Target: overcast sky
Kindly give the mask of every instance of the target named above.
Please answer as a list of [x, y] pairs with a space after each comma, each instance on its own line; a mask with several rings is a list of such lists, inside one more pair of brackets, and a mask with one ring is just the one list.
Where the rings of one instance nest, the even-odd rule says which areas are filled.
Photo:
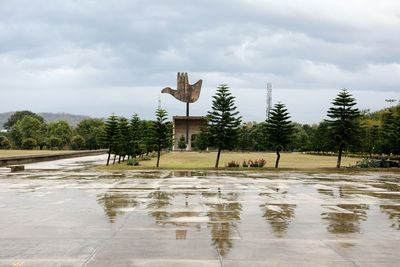
[[188, 71], [191, 84], [203, 78], [203, 87], [199, 101], [191, 105], [191, 115], [203, 115], [210, 109], [212, 96], [218, 84], [227, 83], [230, 87], [245, 121], [260, 121], [265, 119], [266, 97], [266, 84], [271, 81], [273, 89], [273, 103], [280, 101], [288, 107], [294, 121], [313, 124], [324, 119], [331, 101], [341, 88], [348, 88], [357, 99], [359, 108], [375, 110], [387, 106], [385, 99], [400, 99], [400, 0], [304, 0], [300, 1], [244, 0], [158, 1], [110, 0], [105, 1], [65, 0], [0, 0], [0, 112], [29, 109], [35, 112], [66, 112], [101, 117], [114, 113], [125, 116], [136, 113], [145, 118], [152, 118], [159, 99], [170, 115], [185, 115], [185, 104], [177, 101], [172, 96], [159, 94], [164, 86], [176, 87], [176, 72]]

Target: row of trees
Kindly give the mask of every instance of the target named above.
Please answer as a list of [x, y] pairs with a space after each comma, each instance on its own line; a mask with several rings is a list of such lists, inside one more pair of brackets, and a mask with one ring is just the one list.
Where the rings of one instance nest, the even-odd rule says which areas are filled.
[[154, 151], [157, 152], [157, 161], [156, 166], [159, 167], [161, 150], [170, 148], [172, 145], [172, 123], [167, 121], [167, 112], [160, 108], [156, 110], [156, 121], [142, 120], [140, 119], [137, 114], [134, 114], [130, 120], [123, 117], [118, 117], [113, 114], [106, 120], [103, 141], [104, 147], [108, 147], [108, 155], [107, 164], [109, 166], [111, 154], [114, 154], [113, 164], [118, 156], [118, 162], [125, 161], [125, 158], [132, 159], [148, 154]]
[[0, 149], [8, 149], [12, 148], [19, 149], [64, 149], [68, 148], [73, 149], [97, 149], [101, 148], [101, 138], [103, 134], [105, 125], [101, 119], [95, 119], [89, 118], [82, 121], [74, 128], [70, 126], [67, 122], [62, 120], [54, 122], [46, 123], [42, 117], [30, 111], [18, 111], [12, 115], [4, 125], [4, 128], [9, 131], [0, 134]]
[[212, 109], [208, 114], [208, 123], [194, 141], [193, 146], [202, 151], [210, 146], [218, 150], [215, 167], [218, 167], [221, 150], [226, 149], [230, 150], [255, 151], [275, 150], [277, 155], [275, 167], [279, 167], [280, 153], [283, 149], [291, 151], [338, 152], [337, 168], [340, 167], [342, 154], [345, 150], [350, 152], [374, 154], [400, 155], [400, 106], [393, 107], [376, 113], [361, 112], [355, 107], [356, 101], [346, 89], [342, 90], [332, 102], [332, 106], [327, 112], [327, 119], [317, 125], [303, 125], [291, 122], [289, 114], [284, 104], [278, 103], [273, 108], [269, 119], [262, 123], [249, 123], [240, 125], [241, 119], [236, 110], [234, 99], [226, 85], [220, 85], [213, 99]]

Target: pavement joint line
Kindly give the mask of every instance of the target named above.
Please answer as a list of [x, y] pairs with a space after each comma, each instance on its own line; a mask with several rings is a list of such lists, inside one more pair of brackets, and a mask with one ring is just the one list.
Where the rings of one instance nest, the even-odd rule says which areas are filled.
[[348, 258], [343, 255], [333, 247], [328, 244], [323, 240], [320, 240], [324, 245], [334, 251], [335, 253], [346, 261], [347, 261], [353, 264], [354, 266], [359, 267], [360, 267], [356, 262]]
[[105, 244], [114, 239], [115, 237], [118, 233], [125, 225], [130, 217], [132, 213], [132, 211], [125, 216], [123, 223], [116, 229], [111, 237], [106, 239], [98, 245], [81, 266], [84, 267], [94, 258], [99, 250], [100, 249], [105, 246]]

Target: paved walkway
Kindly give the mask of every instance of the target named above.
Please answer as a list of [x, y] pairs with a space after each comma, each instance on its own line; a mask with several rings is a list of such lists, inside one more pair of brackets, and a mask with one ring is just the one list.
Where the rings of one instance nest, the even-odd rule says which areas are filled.
[[287, 172], [276, 174], [239, 174], [192, 172], [101, 173], [90, 171], [86, 166], [104, 161], [105, 156], [97, 156], [28, 165], [26, 172], [12, 173], [0, 168], [0, 266], [247, 266], [398, 266], [400, 259], [400, 179], [396, 175], [371, 173], [353, 175], [327, 174], [310, 174]]

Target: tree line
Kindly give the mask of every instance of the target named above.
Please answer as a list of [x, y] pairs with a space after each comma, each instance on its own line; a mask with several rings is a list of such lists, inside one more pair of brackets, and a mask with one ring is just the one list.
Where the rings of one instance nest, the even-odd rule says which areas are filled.
[[[356, 101], [346, 89], [342, 90], [332, 102], [332, 106], [327, 110], [327, 118], [318, 124], [309, 125], [296, 123], [291, 121], [289, 112], [283, 103], [277, 103], [271, 111], [270, 118], [260, 123], [254, 122], [243, 123], [235, 104], [235, 97], [231, 94], [228, 85], [220, 85], [213, 97], [211, 110], [207, 114], [207, 122], [200, 133], [193, 138], [192, 147], [197, 150], [214, 149], [218, 152], [214, 167], [218, 167], [222, 150], [253, 151], [275, 151], [277, 155], [275, 167], [279, 166], [281, 151], [297, 151], [324, 154], [336, 153], [338, 156], [337, 167], [340, 167], [342, 154], [346, 152], [367, 155], [371, 157], [384, 155], [391, 156], [400, 156], [400, 105], [395, 106], [375, 112], [361, 111], [356, 108]], [[82, 121], [74, 128], [70, 127], [66, 121], [60, 121], [45, 123], [43, 118], [36, 114], [29, 111], [19, 111], [13, 114], [4, 125], [8, 132], [0, 134], [0, 149], [14, 148], [19, 149], [94, 149], [105, 148], [109, 151], [107, 166], [110, 162], [111, 155], [114, 155], [113, 163], [137, 158], [155, 152], [157, 156], [157, 167], [162, 149], [170, 149], [172, 145], [172, 124], [167, 119], [167, 111], [160, 109], [156, 109], [156, 120], [142, 120], [135, 114], [129, 119], [112, 115], [105, 120], [99, 119], [86, 119]], [[181, 149], [187, 141], [181, 136], [176, 142], [181, 143]]]
[[62, 120], [46, 123], [43, 117], [30, 111], [16, 111], [3, 126], [8, 131], [0, 133], [0, 149], [73, 149], [77, 150], [84, 149], [92, 150], [102, 148], [101, 139], [105, 125], [102, 119], [89, 118], [82, 120], [75, 128], [71, 127], [66, 121]]
[[332, 106], [327, 111], [327, 118], [320, 123], [312, 125], [295, 123], [290, 121], [290, 114], [283, 103], [277, 103], [271, 111], [270, 118], [260, 123], [247, 123], [241, 124], [241, 119], [234, 103], [235, 98], [230, 94], [229, 89], [225, 84], [218, 87], [216, 95], [213, 97], [212, 110], [208, 112], [206, 125], [193, 141], [193, 146], [200, 151], [212, 147], [218, 151], [215, 166], [218, 167], [221, 150], [256, 151], [275, 151], [277, 156], [275, 164], [276, 169], [279, 165], [280, 155], [281, 150], [309, 152], [326, 154], [335, 152], [338, 156], [337, 165], [339, 169], [341, 162], [341, 158], [344, 152], [362, 154], [370, 156], [398, 156], [400, 152], [400, 105], [385, 109], [377, 112], [361, 111], [356, 107], [356, 99], [345, 89], [341, 90], [332, 102]]

